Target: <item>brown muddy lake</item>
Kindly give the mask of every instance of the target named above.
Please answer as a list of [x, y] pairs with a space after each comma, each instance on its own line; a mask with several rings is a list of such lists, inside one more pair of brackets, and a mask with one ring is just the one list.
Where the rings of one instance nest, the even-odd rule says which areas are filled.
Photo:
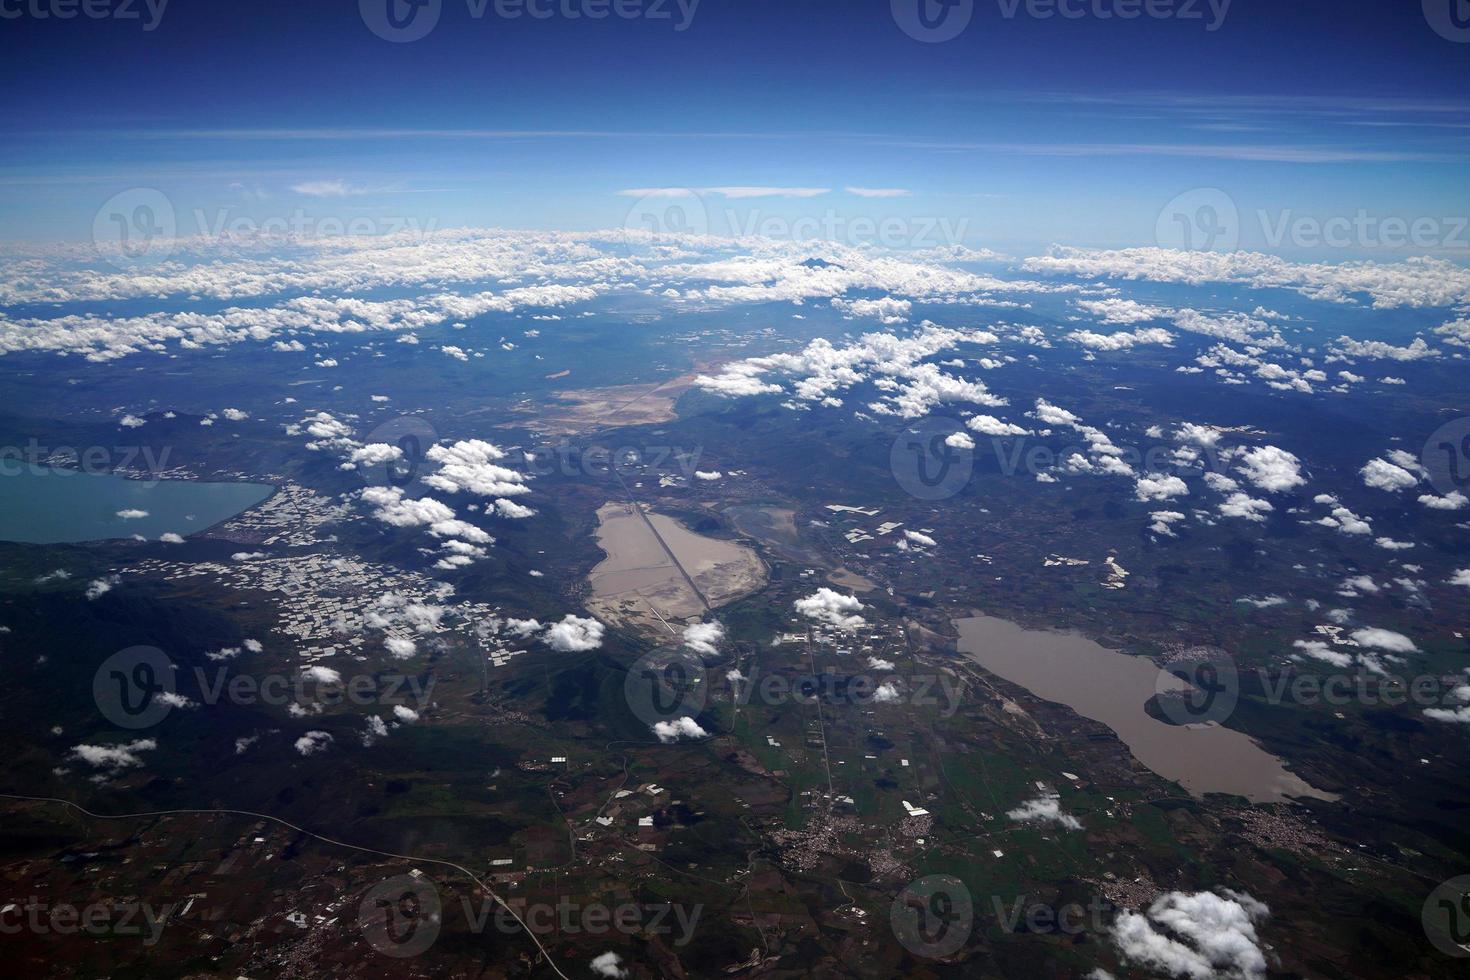
[[[1258, 803], [1283, 802], [1292, 797], [1337, 798], [1309, 785], [1244, 733], [1218, 725], [1174, 726], [1150, 716], [1144, 706], [1155, 694], [1160, 670], [1151, 660], [1111, 650], [1077, 633], [1029, 629], [995, 617], [979, 616], [953, 620], [960, 635], [958, 649], [985, 669], [1048, 701], [1059, 703], [1112, 729], [1140, 763], [1160, 776], [1176, 781], [1195, 796], [1215, 792], [1239, 795]], [[1169, 675], [1170, 687], [1184, 689], [1185, 683]]]
[[667, 629], [663, 622], [699, 617], [706, 611], [700, 596], [715, 608], [764, 586], [767, 570], [755, 552], [739, 543], [698, 534], [671, 517], [646, 510], [641, 513], [631, 504], [612, 501], [598, 510], [597, 542], [607, 556], [590, 572], [589, 581], [594, 594], [593, 607], [609, 618], [634, 626]]

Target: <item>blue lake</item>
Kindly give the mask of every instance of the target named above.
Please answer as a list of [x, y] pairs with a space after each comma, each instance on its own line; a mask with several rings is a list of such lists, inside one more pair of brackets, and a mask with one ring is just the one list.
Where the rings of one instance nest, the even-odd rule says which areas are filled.
[[141, 535], [153, 541], [169, 531], [186, 537], [234, 516], [267, 498], [275, 488], [266, 484], [240, 483], [210, 483], [182, 480], [130, 480], [117, 476], [22, 465], [0, 471], [0, 540], [42, 544], [79, 542]]

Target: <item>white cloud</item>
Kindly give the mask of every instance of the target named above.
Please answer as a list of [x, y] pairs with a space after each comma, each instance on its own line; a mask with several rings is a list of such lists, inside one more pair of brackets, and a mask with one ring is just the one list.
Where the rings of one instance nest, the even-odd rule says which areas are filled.
[[291, 185], [291, 190], [295, 193], [306, 196], [319, 197], [342, 197], [359, 195], [368, 193], [367, 189], [350, 185], [342, 179], [326, 179], [322, 180], [306, 181]]
[[683, 631], [683, 639], [686, 646], [703, 655], [712, 657], [718, 655], [718, 646], [724, 637], [724, 628], [718, 621], [712, 621], [707, 623], [697, 623], [689, 625]]
[[550, 625], [540, 639], [555, 650], [562, 652], [584, 652], [599, 648], [602, 644], [605, 628], [603, 624], [595, 619], [567, 614], [560, 622]]
[[87, 586], [84, 594], [87, 600], [94, 600], [110, 591], [116, 583], [116, 577], [107, 577], [93, 580]]
[[843, 595], [827, 587], [821, 587], [811, 596], [796, 600], [793, 605], [797, 613], [812, 619], [844, 629], [851, 630], [865, 625], [865, 621], [858, 613], [866, 607], [854, 596]]
[[1039, 797], [1023, 803], [1018, 807], [1007, 812], [1007, 817], [1017, 822], [1046, 823], [1054, 823], [1070, 830], [1079, 830], [1083, 827], [1079, 820], [1063, 811], [1058, 800], [1051, 797]]
[[435, 445], [424, 453], [427, 459], [440, 464], [440, 469], [422, 478], [427, 485], [448, 492], [462, 491], [488, 497], [511, 497], [531, 492], [525, 483], [527, 475], [498, 463], [507, 456], [499, 447], [481, 440], [464, 440], [449, 446]]
[[980, 434], [995, 437], [1018, 436], [1030, 434], [1030, 430], [1012, 423], [1002, 421], [991, 415], [978, 414], [966, 420], [966, 427]]
[[629, 972], [620, 966], [621, 960], [618, 954], [611, 951], [607, 951], [593, 958], [590, 963], [590, 967], [596, 975], [613, 980], [622, 980], [629, 976]]
[[1255, 927], [1269, 915], [1269, 909], [1247, 894], [1224, 890], [1222, 894], [1169, 892], [1154, 901], [1145, 914], [1124, 910], [1116, 919], [1112, 936], [1124, 960], [1173, 976], [1201, 980], [1220, 978], [1251, 980], [1265, 976], [1267, 965]]
[[1428, 494], [1419, 496], [1419, 501], [1422, 505], [1431, 509], [1451, 511], [1463, 509], [1470, 505], [1470, 497], [1459, 491], [1452, 491], [1442, 497]]
[[1188, 488], [1182, 479], [1176, 476], [1164, 474], [1151, 474], [1137, 479], [1136, 490], [1136, 499], [1140, 501], [1162, 501], [1189, 494]]
[[1410, 653], [1419, 652], [1417, 647], [1410, 638], [1394, 631], [1378, 628], [1365, 628], [1355, 630], [1350, 637], [1361, 646], [1397, 653]]
[[417, 646], [413, 639], [390, 636], [385, 638], [384, 645], [388, 652], [393, 658], [402, 660], [411, 658], [417, 653]]
[[1397, 492], [1417, 486], [1419, 480], [1418, 476], [1399, 466], [1380, 458], [1376, 458], [1369, 461], [1360, 471], [1365, 485], [1372, 488], [1393, 492]]
[[119, 745], [105, 745], [83, 744], [74, 745], [71, 749], [72, 756], [96, 768], [102, 768], [115, 772], [128, 768], [137, 767], [143, 764], [139, 752], [156, 750], [157, 742], [153, 739], [141, 739]]
[[676, 742], [683, 738], [693, 739], [706, 738], [709, 733], [702, 728], [694, 719], [688, 716], [684, 716], [672, 721], [664, 721], [658, 722], [651, 726], [654, 733], [660, 742], [667, 744]]
[[1239, 465], [1246, 479], [1259, 488], [1274, 493], [1280, 493], [1302, 485], [1306, 482], [1300, 473], [1300, 460], [1290, 452], [1269, 445], [1250, 449], [1240, 456]]
[[1242, 492], [1231, 493], [1227, 499], [1218, 505], [1218, 511], [1222, 516], [1242, 519], [1254, 522], [1264, 522], [1267, 514], [1275, 509], [1266, 500], [1254, 499]]
[[295, 749], [303, 756], [308, 756], [325, 750], [333, 740], [333, 736], [328, 732], [317, 730], [307, 732], [296, 740], [294, 744]]
[[1448, 261], [1418, 257], [1398, 263], [1294, 263], [1272, 255], [1242, 251], [1177, 250], [1151, 247], [1116, 250], [1095, 250], [1054, 246], [1048, 255], [1026, 259], [1021, 267], [1033, 273], [1069, 275], [1086, 279], [1110, 277], [1194, 284], [1221, 282], [1245, 284], [1255, 288], [1289, 288], [1318, 301], [1350, 303], [1356, 294], [1365, 294], [1376, 308], [1417, 307], [1449, 307], [1470, 302], [1470, 270]]

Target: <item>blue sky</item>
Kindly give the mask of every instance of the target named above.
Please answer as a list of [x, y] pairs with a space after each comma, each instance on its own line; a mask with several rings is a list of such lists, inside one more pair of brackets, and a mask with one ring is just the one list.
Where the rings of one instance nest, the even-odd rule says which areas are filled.
[[[701, 0], [693, 8], [659, 0], [622, 0], [667, 16], [594, 20], [565, 16], [595, 0], [542, 0], [552, 17], [507, 19], [464, 0], [443, 0], [436, 27], [419, 41], [391, 44], [370, 31], [357, 2], [223, 4], [170, 0], [158, 16], [136, 0], [137, 19], [41, 18], [58, 0], [0, 0], [7, 51], [0, 76], [15, 93], [0, 142], [0, 238], [86, 239], [101, 203], [130, 187], [158, 188], [174, 203], [183, 232], [225, 219], [360, 218], [446, 227], [473, 225], [580, 230], [621, 225], [636, 197], [621, 192], [659, 188], [813, 188], [831, 192], [810, 197], [701, 195], [713, 228], [801, 218], [842, 229], [856, 219], [946, 220], [967, 245], [1026, 250], [1053, 242], [1100, 246], [1154, 243], [1160, 208], [1191, 188], [1221, 188], [1242, 212], [1241, 244], [1260, 247], [1257, 213], [1450, 219], [1470, 212], [1470, 46], [1436, 34], [1419, 5], [1237, 0], [1224, 9], [1186, 0], [1198, 17], [1101, 18], [1130, 0], [1070, 0], [1084, 16], [1036, 18], [1009, 0], [975, 0], [969, 24], [954, 40], [924, 44], [903, 32], [887, 0]], [[864, 196], [843, 189], [904, 191], [903, 196]]]

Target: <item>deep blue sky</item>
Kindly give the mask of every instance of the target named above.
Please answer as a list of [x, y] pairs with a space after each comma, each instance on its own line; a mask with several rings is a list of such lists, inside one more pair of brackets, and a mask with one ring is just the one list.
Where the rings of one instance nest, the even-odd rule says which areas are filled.
[[[151, 32], [137, 20], [37, 19], [28, 10], [56, 0], [0, 0], [3, 47], [0, 75], [9, 93], [0, 146], [0, 238], [85, 239], [101, 202], [127, 187], [157, 187], [176, 203], [183, 231], [193, 231], [193, 210], [266, 219], [304, 209], [312, 215], [404, 217], [432, 224], [581, 229], [621, 225], [632, 199], [617, 192], [635, 188], [751, 186], [833, 188], [831, 195], [730, 200], [706, 195], [718, 226], [727, 209], [770, 216], [941, 217], [966, 221], [966, 244], [1024, 248], [1056, 243], [1151, 244], [1159, 208], [1183, 190], [1222, 187], [1244, 212], [1450, 218], [1470, 212], [1470, 47], [1432, 31], [1419, 3], [1234, 0], [1217, 31], [1204, 0], [1198, 20], [1120, 20], [1005, 17], [1001, 0], [977, 0], [969, 28], [947, 43], [921, 44], [900, 30], [886, 0], [701, 0], [687, 31], [672, 0], [669, 19], [543, 20], [472, 17], [466, 0], [444, 0], [438, 26], [421, 41], [389, 44], [367, 29], [356, 0], [231, 3], [171, 0]], [[841, 191], [848, 186], [907, 190], [905, 197], [863, 198]], [[1085, 0], [1111, 9], [1129, 0]]]

